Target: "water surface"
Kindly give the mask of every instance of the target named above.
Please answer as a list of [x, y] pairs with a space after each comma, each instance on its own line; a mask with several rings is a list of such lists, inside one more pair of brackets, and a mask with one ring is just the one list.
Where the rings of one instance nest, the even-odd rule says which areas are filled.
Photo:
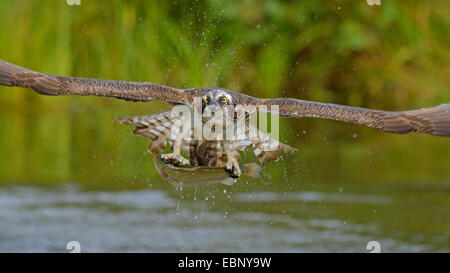
[[294, 191], [270, 191], [261, 186], [259, 191], [247, 191], [244, 184], [241, 188], [225, 187], [213, 187], [176, 189], [168, 185], [160, 184], [144, 190], [122, 191], [85, 191], [73, 185], [49, 188], [41, 187], [5, 187], [0, 189], [0, 252], [65, 252], [68, 241], [79, 241], [83, 252], [176, 252], [183, 251], [206, 252], [243, 251], [306, 252], [368, 252], [365, 247], [369, 241], [379, 241], [382, 251], [391, 252], [405, 251], [410, 252], [449, 251], [449, 241], [448, 188], [432, 189], [420, 188], [405, 190], [392, 188], [389, 193], [370, 193], [365, 186], [358, 191], [348, 192], [343, 187], [335, 191], [299, 190], [294, 187]]

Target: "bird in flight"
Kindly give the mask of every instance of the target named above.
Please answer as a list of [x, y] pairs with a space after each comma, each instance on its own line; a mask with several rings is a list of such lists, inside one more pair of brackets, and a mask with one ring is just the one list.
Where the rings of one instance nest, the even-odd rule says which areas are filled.
[[[390, 133], [403, 134], [415, 132], [437, 136], [450, 137], [450, 104], [442, 104], [434, 107], [405, 111], [385, 111], [342, 105], [309, 101], [290, 98], [258, 98], [221, 88], [200, 88], [180, 89], [147, 82], [133, 82], [59, 76], [37, 72], [0, 60], [0, 85], [30, 88], [43, 95], [72, 95], [112, 97], [129, 101], [163, 101], [174, 106], [185, 105], [195, 113], [200, 112], [202, 126], [209, 121], [210, 116], [206, 117], [203, 110], [210, 106], [213, 112], [230, 107], [244, 105], [258, 112], [272, 112], [273, 106], [277, 106], [275, 113], [282, 117], [311, 117], [329, 119], [371, 127]], [[289, 153], [298, 150], [273, 138], [256, 128], [259, 137], [251, 139], [211, 139], [187, 137], [178, 130], [181, 126], [182, 117], [173, 115], [170, 110], [151, 115], [117, 118], [120, 123], [137, 126], [134, 134], [146, 137], [152, 141], [148, 151], [160, 155], [167, 163], [197, 166], [225, 167], [233, 178], [239, 177], [241, 173], [238, 162], [241, 151], [250, 146], [257, 158], [262, 162], [278, 160], [278, 152]], [[245, 125], [239, 134], [248, 135], [250, 131], [256, 129], [249, 125]], [[226, 114], [228, 118], [237, 121], [237, 114]], [[196, 97], [201, 99], [200, 107], [194, 107]], [[168, 143], [171, 148], [170, 153], [162, 154]], [[240, 119], [248, 120], [252, 113], [247, 114]], [[186, 131], [189, 137], [194, 130]], [[235, 125], [223, 125], [225, 129]], [[182, 153], [188, 156], [188, 160]]]

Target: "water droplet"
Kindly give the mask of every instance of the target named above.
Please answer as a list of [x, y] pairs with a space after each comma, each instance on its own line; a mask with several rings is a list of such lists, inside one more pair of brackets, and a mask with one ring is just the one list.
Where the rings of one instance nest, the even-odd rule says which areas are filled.
[[180, 215], [180, 202], [178, 199], [176, 209], [176, 214], [177, 216]]

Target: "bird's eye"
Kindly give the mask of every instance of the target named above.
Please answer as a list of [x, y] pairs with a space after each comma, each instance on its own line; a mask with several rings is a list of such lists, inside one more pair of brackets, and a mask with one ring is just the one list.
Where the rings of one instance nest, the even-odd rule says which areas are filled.
[[227, 98], [226, 97], [222, 97], [221, 100], [222, 105], [223, 104], [227, 103]]
[[209, 103], [209, 101], [208, 97], [204, 97], [204, 101], [205, 103]]

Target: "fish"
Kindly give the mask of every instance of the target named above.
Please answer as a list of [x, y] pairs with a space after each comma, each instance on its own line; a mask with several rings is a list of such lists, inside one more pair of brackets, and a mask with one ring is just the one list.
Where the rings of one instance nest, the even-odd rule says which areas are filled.
[[[206, 166], [177, 166], [169, 163], [162, 159], [160, 155], [155, 155], [154, 160], [156, 169], [163, 179], [175, 186], [203, 186], [221, 183], [227, 185], [233, 185], [238, 178], [232, 178], [226, 168], [222, 167], [215, 167], [211, 168]], [[259, 178], [262, 169], [257, 163], [248, 163], [240, 166], [242, 175], [252, 178]]]

